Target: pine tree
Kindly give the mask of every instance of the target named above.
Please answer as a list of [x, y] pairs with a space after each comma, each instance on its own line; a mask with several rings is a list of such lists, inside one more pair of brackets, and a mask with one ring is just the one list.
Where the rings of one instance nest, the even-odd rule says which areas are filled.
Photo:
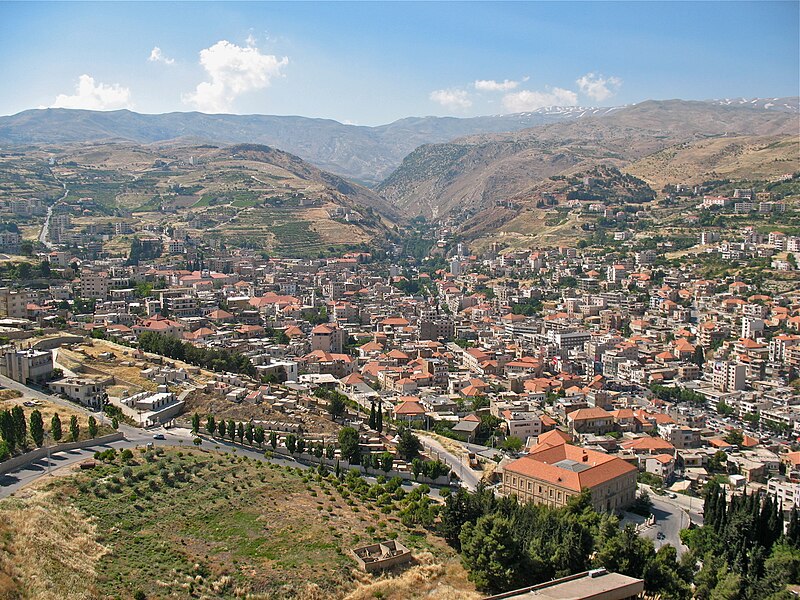
[[254, 441], [258, 444], [259, 448], [263, 448], [263, 443], [265, 439], [265, 431], [262, 426], [257, 426], [254, 432]]
[[201, 420], [199, 414], [195, 412], [192, 417], [192, 431], [193, 435], [197, 435], [199, 431], [200, 427]]
[[270, 445], [273, 449], [274, 451], [277, 447], [278, 441], [278, 437], [276, 432], [275, 431], [271, 431], [269, 435], [269, 439]]
[[31, 436], [38, 447], [42, 447], [44, 440], [44, 425], [42, 416], [39, 409], [32, 411], [30, 418], [30, 430]]
[[208, 415], [206, 425], [206, 429], [209, 434], [214, 435], [216, 432], [216, 423], [214, 418], [212, 415]]
[[233, 441], [235, 437], [236, 433], [236, 424], [233, 420], [229, 420], [228, 422], [227, 429], [227, 434], [231, 441]]
[[88, 419], [88, 431], [90, 438], [95, 438], [97, 434], [98, 428], [97, 423], [95, 417], [90, 415]]
[[244, 434], [244, 428], [243, 423], [239, 422], [237, 426], [236, 433], [237, 438], [238, 437], [240, 445], [242, 442], [243, 444]]
[[51, 420], [51, 434], [54, 440], [57, 442], [62, 438], [63, 434], [61, 421], [58, 413], [55, 413]]
[[224, 419], [221, 419], [218, 424], [218, 437], [223, 438], [223, 440], [226, 434], [226, 423]]

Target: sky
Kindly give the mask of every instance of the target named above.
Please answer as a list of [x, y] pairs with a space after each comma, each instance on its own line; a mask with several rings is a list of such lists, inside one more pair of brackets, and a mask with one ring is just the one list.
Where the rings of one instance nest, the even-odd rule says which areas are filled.
[[144, 113], [200, 110], [211, 113], [302, 115], [373, 126], [410, 116], [470, 116], [524, 112], [546, 106], [613, 106], [653, 99], [697, 99], [800, 96], [800, 2], [466, 2], [292, 2], [0, 2], [0, 114], [7, 115], [33, 108], [57, 107], [102, 110], [129, 109]]

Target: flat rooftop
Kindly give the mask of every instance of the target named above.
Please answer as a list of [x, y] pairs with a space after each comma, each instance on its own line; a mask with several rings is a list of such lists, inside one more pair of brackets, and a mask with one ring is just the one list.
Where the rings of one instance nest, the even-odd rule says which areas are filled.
[[617, 573], [611, 573], [604, 570], [597, 570], [582, 573], [514, 591], [508, 592], [484, 599], [487, 600], [626, 600], [638, 597], [644, 590], [644, 581]]

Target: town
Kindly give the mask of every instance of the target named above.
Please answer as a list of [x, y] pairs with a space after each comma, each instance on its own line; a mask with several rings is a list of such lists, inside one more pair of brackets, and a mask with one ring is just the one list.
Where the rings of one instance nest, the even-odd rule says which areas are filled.
[[[177, 425], [193, 432], [189, 439], [264, 447], [320, 468], [371, 470], [406, 481], [483, 490], [559, 509], [586, 492], [595, 511], [624, 515], [642, 536], [686, 552], [680, 530], [703, 524], [704, 500], [710, 485], [734, 495], [771, 497], [788, 520], [800, 498], [800, 452], [793, 441], [800, 436], [800, 291], [745, 270], [766, 260], [775, 272], [795, 273], [800, 237], [753, 228], [698, 230], [691, 252], [671, 259], [677, 240], [615, 234], [613, 242], [506, 251], [498, 241], [476, 254], [464, 242], [450, 241], [447, 226], [425, 228], [431, 251], [417, 260], [398, 245], [314, 259], [269, 257], [241, 248], [216, 250], [178, 230], [141, 229], [121, 221], [113, 229], [134, 236], [128, 257], [104, 257], [102, 235], [89, 242], [57, 233], [69, 227], [69, 205], [48, 218], [51, 249], [31, 254], [29, 262], [5, 263], [4, 274], [11, 285], [0, 289], [3, 339], [2, 382], [20, 396], [39, 396], [30, 406], [68, 401], [74, 413], [97, 415], [105, 434], [121, 427], [158, 431]], [[753, 191], [737, 189], [731, 197], [698, 197], [698, 208], [786, 214], [784, 202], [754, 201]], [[704, 279], [697, 275], [709, 259], [743, 266], [744, 278], [726, 270]], [[8, 465], [24, 464], [24, 446], [14, 446], [12, 425], [2, 447]], [[19, 234], [8, 232], [6, 246], [20, 246]]]

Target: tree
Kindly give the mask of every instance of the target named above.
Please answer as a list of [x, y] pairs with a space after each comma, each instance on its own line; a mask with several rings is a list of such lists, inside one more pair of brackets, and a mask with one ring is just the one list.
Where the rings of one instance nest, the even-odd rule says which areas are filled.
[[288, 434], [285, 441], [285, 445], [290, 454], [294, 454], [297, 446], [297, 437], [293, 434]]
[[262, 426], [258, 426], [255, 430], [253, 436], [256, 443], [258, 444], [259, 448], [263, 448], [263, 443], [265, 439], [265, 431]]
[[72, 415], [70, 418], [70, 431], [71, 441], [77, 441], [80, 433], [80, 427], [78, 421], [77, 415]]
[[216, 424], [215, 419], [212, 415], [208, 415], [206, 423], [206, 429], [209, 434], [214, 435], [216, 432]]
[[323, 457], [325, 449], [324, 448], [324, 444], [321, 442], [318, 443], [313, 445], [313, 453], [316, 458], [320, 459]]
[[192, 417], [191, 423], [192, 425], [192, 431], [193, 435], [197, 435], [200, 429], [201, 419], [199, 414], [195, 412]]
[[403, 427], [400, 432], [400, 437], [397, 448], [399, 455], [407, 461], [412, 459], [418, 455], [421, 448], [421, 443], [418, 437], [407, 427]]
[[118, 430], [119, 426], [119, 420], [117, 416], [113, 416], [115, 417], [112, 417], [112, 428], [116, 430]]
[[332, 460], [335, 456], [335, 446], [332, 444], [328, 444], [325, 449], [325, 455], [327, 459]]
[[338, 441], [342, 456], [346, 460], [351, 463], [355, 464], [359, 464], [359, 455], [360, 451], [359, 446], [359, 440], [360, 442], [358, 431], [352, 427], [345, 427], [339, 432]]
[[494, 593], [507, 591], [519, 587], [524, 583], [525, 557], [523, 550], [508, 519], [499, 515], [491, 514], [480, 517], [475, 524], [468, 522], [463, 525], [460, 536], [462, 561], [469, 572], [469, 579], [474, 582], [478, 589]]
[[724, 440], [729, 444], [736, 446], [741, 446], [744, 440], [744, 437], [741, 431], [736, 429], [732, 429], [725, 437]]
[[375, 430], [377, 426], [376, 411], [376, 407], [373, 401], [371, 404], [369, 416], [368, 423], [369, 428]]
[[0, 435], [12, 453], [16, 445], [16, 431], [13, 418], [9, 410], [4, 410], [0, 415]]
[[382, 402], [379, 401], [376, 416], [376, 424], [375, 429], [379, 432], [377, 433], [382, 433], [383, 429], [383, 413]]
[[237, 426], [236, 433], [236, 437], [238, 437], [240, 445], [242, 442], [243, 444], [244, 434], [244, 426], [242, 422], [239, 422]]
[[230, 440], [233, 441], [235, 437], [236, 433], [236, 424], [232, 419], [228, 421], [227, 428], [227, 434]]
[[278, 441], [278, 437], [276, 432], [272, 430], [269, 434], [269, 439], [270, 445], [274, 451], [277, 447]]
[[246, 428], [245, 431], [245, 437], [250, 445], [254, 444], [253, 443], [254, 437], [254, 428], [252, 423], [248, 423]]
[[414, 477], [415, 481], [417, 480], [419, 475], [424, 471], [424, 465], [423, 461], [419, 458], [414, 458], [411, 462], [412, 470]]
[[227, 427], [226, 423], [224, 419], [221, 419], [218, 424], [218, 435], [219, 437], [224, 439], [226, 432]]
[[346, 408], [346, 406], [343, 395], [335, 392], [330, 398], [328, 405], [328, 413], [332, 416], [334, 420], [344, 415]]
[[54, 440], [57, 442], [61, 439], [63, 434], [61, 421], [58, 413], [55, 413], [51, 420], [51, 434]]
[[520, 438], [515, 436], [511, 436], [506, 439], [503, 443], [502, 447], [506, 450], [512, 452], [519, 452], [522, 448], [524, 444]]
[[88, 419], [88, 431], [90, 438], [95, 438], [97, 434], [98, 428], [97, 422], [94, 416], [90, 415]]
[[296, 449], [298, 454], [302, 454], [305, 451], [306, 447], [306, 442], [303, 437], [299, 437], [296, 444]]
[[24, 412], [21, 406], [17, 405], [12, 408], [11, 413], [14, 425], [14, 435], [16, 443], [20, 446], [25, 447], [27, 444], [27, 424]]
[[380, 469], [388, 474], [392, 470], [393, 462], [394, 458], [392, 454], [388, 452], [385, 452], [380, 455]]

